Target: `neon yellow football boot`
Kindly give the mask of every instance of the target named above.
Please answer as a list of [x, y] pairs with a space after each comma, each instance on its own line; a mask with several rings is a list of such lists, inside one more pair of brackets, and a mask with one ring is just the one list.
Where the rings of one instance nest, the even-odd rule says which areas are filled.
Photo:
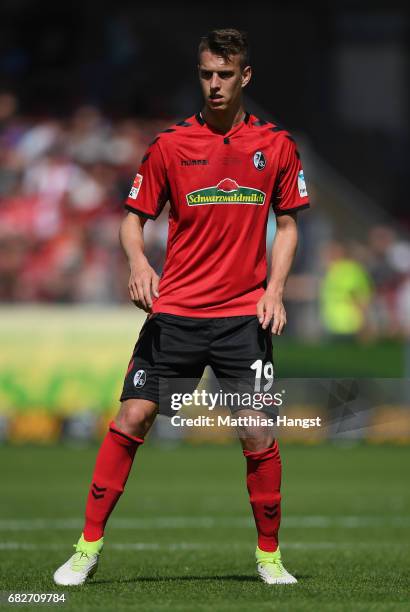
[[279, 548], [274, 552], [267, 552], [263, 551], [257, 547], [256, 550], [256, 556], [257, 570], [260, 577], [266, 584], [292, 584], [297, 583], [296, 578], [291, 575], [283, 566], [281, 558], [281, 554]]
[[82, 534], [77, 544], [73, 545], [76, 550], [74, 555], [70, 557], [67, 562], [58, 568], [54, 574], [54, 582], [59, 585], [83, 585], [85, 581], [93, 576], [97, 570], [99, 558], [103, 545], [103, 537], [94, 542], [86, 542]]

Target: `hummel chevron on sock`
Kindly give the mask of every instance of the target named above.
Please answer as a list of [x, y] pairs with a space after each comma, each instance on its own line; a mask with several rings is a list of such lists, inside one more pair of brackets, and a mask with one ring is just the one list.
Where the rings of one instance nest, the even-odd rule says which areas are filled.
[[123, 491], [130, 472], [137, 448], [144, 440], [125, 433], [119, 430], [113, 421], [109, 424], [109, 429], [98, 452], [91, 485], [89, 492], [86, 506], [85, 521], [83, 532], [85, 541], [96, 541], [103, 536], [105, 525], [110, 515]]
[[281, 498], [280, 492], [281, 480], [281, 462], [277, 440], [271, 447], [257, 452], [244, 450], [243, 453], [247, 461], [247, 486], [258, 535], [258, 546], [262, 551], [272, 552], [278, 549], [278, 533], [280, 524], [281, 512], [280, 504]]

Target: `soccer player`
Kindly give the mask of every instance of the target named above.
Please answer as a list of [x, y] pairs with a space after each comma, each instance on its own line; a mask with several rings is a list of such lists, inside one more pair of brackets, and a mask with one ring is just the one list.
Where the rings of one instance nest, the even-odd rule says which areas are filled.
[[[199, 42], [198, 73], [204, 99], [202, 111], [161, 132], [151, 144], [143, 158], [126, 203], [127, 214], [121, 224], [120, 239], [130, 265], [129, 293], [134, 303], [148, 313], [134, 350], [125, 378], [119, 413], [112, 422], [99, 450], [86, 505], [84, 528], [73, 556], [54, 573], [56, 584], [80, 585], [95, 573], [102, 548], [105, 524], [125, 487], [135, 455], [155, 419], [159, 405], [159, 380], [184, 379], [199, 380], [206, 365], [210, 365], [218, 379], [243, 381], [255, 375], [255, 368], [272, 371], [272, 334], [281, 334], [287, 318], [281, 297], [297, 246], [297, 212], [309, 206], [299, 154], [289, 133], [278, 126], [251, 115], [244, 110], [241, 93], [251, 78], [246, 34], [233, 29], [213, 30]], [[289, 584], [297, 582], [283, 567], [279, 546], [281, 463], [278, 445], [271, 430], [264, 428], [251, 430], [245, 426], [238, 431], [247, 465], [247, 485], [258, 537], [256, 552], [257, 572], [267, 584]], [[169, 230], [166, 260], [161, 280], [144, 257], [143, 227], [147, 219], [156, 219], [167, 201], [170, 201]], [[272, 249], [271, 273], [267, 280], [266, 233], [268, 216], [271, 207], [276, 215], [277, 229]], [[249, 414], [249, 409], [239, 409], [235, 416]]]

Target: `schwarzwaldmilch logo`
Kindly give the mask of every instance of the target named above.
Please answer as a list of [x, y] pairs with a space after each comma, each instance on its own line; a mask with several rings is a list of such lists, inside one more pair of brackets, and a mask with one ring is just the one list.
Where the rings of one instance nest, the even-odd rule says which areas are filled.
[[234, 179], [226, 178], [219, 182], [216, 186], [199, 189], [188, 194], [186, 196], [188, 206], [192, 206], [212, 204], [238, 204], [263, 205], [266, 197], [265, 193], [255, 188], [240, 186]]

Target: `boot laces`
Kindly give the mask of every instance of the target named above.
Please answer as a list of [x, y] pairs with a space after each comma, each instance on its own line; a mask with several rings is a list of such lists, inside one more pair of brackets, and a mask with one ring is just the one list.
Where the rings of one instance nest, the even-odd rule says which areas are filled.
[[[78, 549], [72, 560], [71, 566], [73, 571], [79, 571], [83, 570], [85, 565], [90, 561], [90, 555], [86, 552], [79, 550]], [[77, 548], [77, 545], [74, 545], [74, 548]]]

